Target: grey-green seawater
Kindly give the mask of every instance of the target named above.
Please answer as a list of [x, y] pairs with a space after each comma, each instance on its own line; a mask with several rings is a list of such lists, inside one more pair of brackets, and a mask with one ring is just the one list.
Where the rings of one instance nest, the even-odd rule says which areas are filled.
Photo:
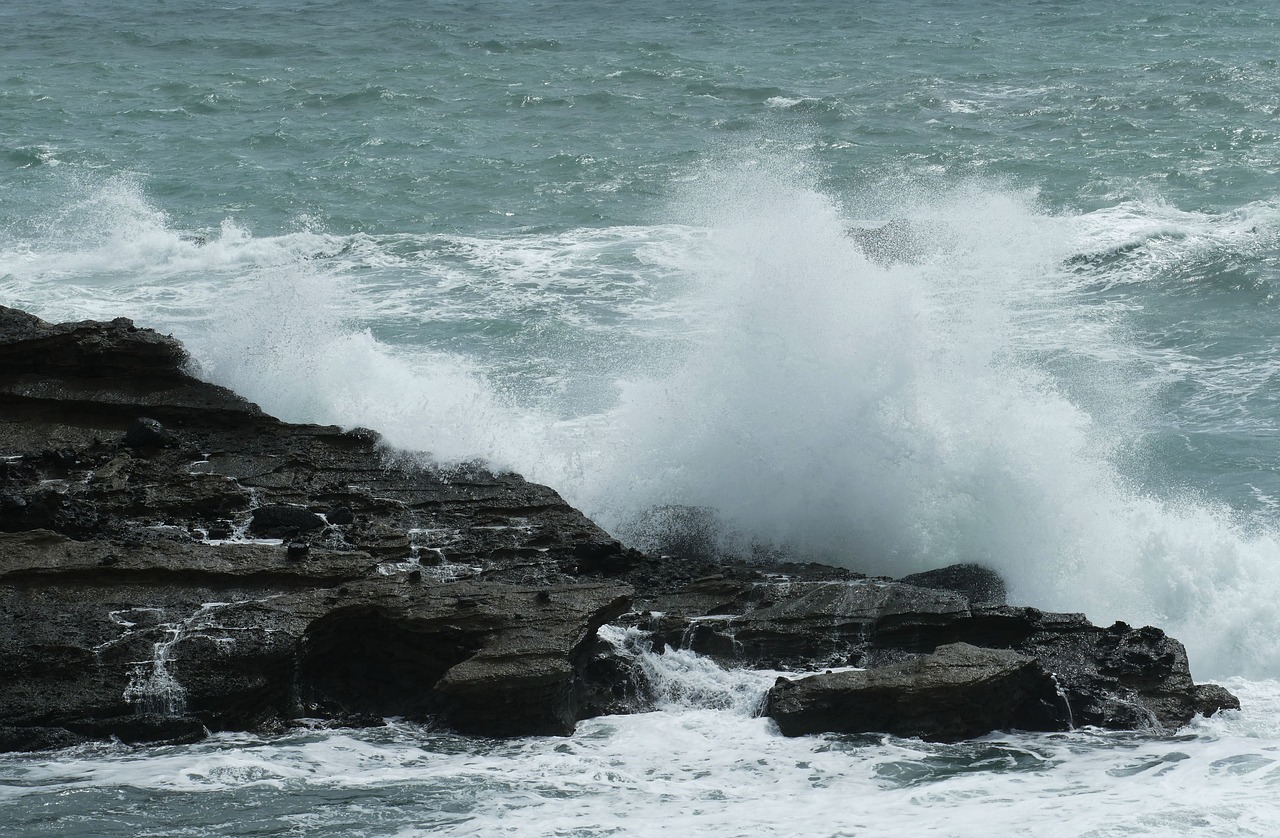
[[[650, 718], [592, 722], [573, 740], [474, 745], [413, 728], [131, 752], [91, 750], [0, 762], [0, 828], [14, 834], [412, 834], [610, 834], [895, 834], [1274, 834], [1277, 735], [1267, 710], [1280, 694], [1280, 503], [1275, 288], [1280, 272], [1280, 70], [1275, 56], [1280, 10], [1265, 2], [649, 2], [123, 4], [11, 0], [0, 11], [0, 301], [52, 318], [125, 315], [185, 339], [208, 377], [235, 387], [285, 418], [373, 425], [396, 443], [456, 459], [481, 456], [553, 485], [617, 532], [653, 503], [690, 503], [718, 509], [731, 549], [776, 548], [892, 574], [968, 559], [999, 567], [1020, 602], [1163, 626], [1187, 643], [1198, 677], [1236, 677], [1255, 709], [1173, 739], [1029, 738], [941, 751], [908, 743], [781, 742], [762, 721], [673, 708]], [[891, 262], [868, 260], [846, 231], [905, 218], [917, 235]]]

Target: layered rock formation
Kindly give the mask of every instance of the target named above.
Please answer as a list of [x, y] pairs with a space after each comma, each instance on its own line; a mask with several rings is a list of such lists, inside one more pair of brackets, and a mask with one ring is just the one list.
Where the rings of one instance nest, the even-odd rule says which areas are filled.
[[[54, 325], [0, 306], [0, 695], [0, 749], [57, 747], [91, 737], [133, 742], [190, 740], [219, 729], [266, 729], [303, 718], [374, 724], [384, 715], [430, 720], [469, 734], [497, 735], [565, 733], [588, 714], [642, 710], [645, 692], [630, 661], [595, 636], [599, 626], [617, 620], [646, 629], [657, 646], [688, 646], [734, 665], [815, 670], [834, 665], [886, 667], [874, 683], [912, 682], [897, 695], [930, 695], [923, 681], [952, 684], [931, 654], [952, 655], [960, 642], [1030, 671], [1027, 694], [1058, 709], [1008, 708], [977, 722], [940, 704], [927, 725], [903, 705], [903, 724], [876, 721], [873, 729], [946, 738], [1010, 726], [1093, 724], [1115, 727], [1176, 726], [1234, 701], [1224, 691], [1192, 685], [1181, 646], [1155, 629], [1096, 628], [1080, 617], [1005, 606], [998, 576], [964, 567], [896, 583], [819, 565], [748, 565], [714, 558], [646, 555], [625, 548], [547, 488], [475, 465], [447, 468], [383, 448], [372, 431], [283, 423], [230, 392], [190, 376], [180, 344], [125, 320]], [[784, 732], [859, 728], [833, 721], [790, 725], [805, 704], [842, 707], [832, 690], [892, 709], [900, 702], [830, 678], [801, 689], [780, 683], [769, 703]], [[881, 718], [848, 708], [826, 716]]]

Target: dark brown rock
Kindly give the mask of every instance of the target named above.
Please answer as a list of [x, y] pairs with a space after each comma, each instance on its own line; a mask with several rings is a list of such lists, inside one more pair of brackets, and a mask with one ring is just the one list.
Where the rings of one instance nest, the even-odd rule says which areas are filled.
[[1241, 706], [1238, 698], [1223, 687], [1216, 684], [1196, 685], [1193, 699], [1195, 712], [1206, 717], [1211, 716], [1221, 710], [1240, 710]]
[[1232, 703], [1209, 690], [1201, 706], [1182, 645], [1156, 628], [1134, 629], [1122, 623], [1106, 628], [1094, 626], [1083, 615], [1046, 613], [1034, 608], [975, 604], [956, 590], [920, 587], [878, 579], [834, 579], [825, 581], [766, 578], [737, 578], [690, 583], [658, 595], [641, 590], [636, 605], [653, 613], [636, 617], [636, 624], [653, 632], [656, 645], [689, 648], [732, 665], [805, 671], [835, 666], [877, 667], [912, 660], [953, 642], [1010, 651], [1036, 659], [1061, 687], [1077, 724], [1119, 729], [1175, 729], [1189, 722], [1197, 712], [1209, 714]]
[[1059, 694], [1054, 680], [1035, 659], [1006, 650], [986, 649], [959, 642], [941, 647], [933, 653], [905, 662], [874, 669], [823, 673], [795, 680], [780, 678], [769, 694], [765, 713], [776, 721], [782, 734], [792, 736], [821, 732], [864, 733], [879, 732], [946, 742], [979, 736], [993, 730], [1014, 728], [1040, 731], [1067, 730], [1072, 720], [1064, 697]]
[[321, 516], [304, 508], [284, 505], [257, 506], [251, 513], [250, 530], [256, 533], [273, 534], [281, 531], [308, 532], [324, 527], [326, 522]]

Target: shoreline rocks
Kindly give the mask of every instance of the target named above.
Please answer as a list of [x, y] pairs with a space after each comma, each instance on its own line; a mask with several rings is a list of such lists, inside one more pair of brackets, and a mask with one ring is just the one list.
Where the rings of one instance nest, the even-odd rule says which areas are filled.
[[[615, 622], [649, 630], [656, 647], [689, 647], [730, 665], [816, 671], [828, 666], [864, 666], [878, 685], [893, 672], [922, 672], [955, 702], [966, 694], [933, 660], [961, 647], [988, 670], [1003, 671], [1001, 661], [1028, 660], [1057, 683], [1074, 723], [1124, 728], [1183, 725], [1195, 714], [1237, 705], [1225, 689], [1192, 685], [1182, 647], [1157, 629], [1097, 628], [1079, 615], [1056, 615], [1005, 605], [1000, 578], [980, 567], [945, 568], [898, 583], [821, 565], [751, 564], [702, 555], [660, 556], [626, 548], [545, 487], [473, 464], [447, 468], [381, 446], [376, 432], [280, 422], [230, 391], [190, 376], [181, 344], [124, 320], [55, 324], [0, 306], [0, 670], [0, 750], [41, 749], [112, 737], [125, 742], [190, 741], [208, 730], [272, 729], [302, 718], [372, 724], [385, 715], [430, 720], [476, 736], [564, 734], [590, 714], [639, 710], [633, 667], [596, 638], [597, 628]], [[927, 722], [880, 727], [906, 735], [1027, 725], [1021, 710], [1006, 709], [979, 724], [948, 722], [943, 701]], [[857, 679], [814, 676], [815, 683], [776, 689], [770, 707], [790, 707], [803, 692], [837, 707]], [[1044, 682], [994, 679], [982, 688], [1007, 697], [1021, 690], [1043, 701]]]

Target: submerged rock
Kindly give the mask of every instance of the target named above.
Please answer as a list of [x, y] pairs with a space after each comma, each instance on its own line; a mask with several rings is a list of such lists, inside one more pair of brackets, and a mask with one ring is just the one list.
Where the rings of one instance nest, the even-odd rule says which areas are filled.
[[[208, 730], [279, 729], [283, 724], [370, 723], [385, 715], [430, 720], [476, 736], [566, 733], [589, 714], [643, 710], [642, 674], [596, 633], [613, 620], [647, 630], [655, 647], [691, 648], [733, 665], [815, 671], [832, 665], [870, 666], [860, 693], [875, 727], [930, 736], [965, 736], [982, 729], [1057, 723], [1068, 706], [1073, 723], [1133, 728], [1173, 726], [1235, 703], [1225, 689], [1193, 685], [1182, 646], [1155, 628], [1095, 627], [1081, 617], [1005, 606], [999, 578], [978, 567], [943, 569], [896, 583], [822, 565], [735, 562], [717, 553], [705, 511], [670, 507], [651, 517], [652, 532], [698, 536], [660, 540], [665, 555], [639, 552], [616, 541], [548, 488], [474, 464], [446, 468], [384, 448], [374, 431], [282, 423], [235, 394], [190, 376], [180, 344], [125, 320], [55, 324], [0, 306], [0, 672], [0, 750], [51, 748], [112, 736], [124, 742], [189, 741]], [[777, 687], [770, 708], [789, 729], [843, 729], [850, 675]], [[939, 708], [931, 721], [924, 706], [879, 698], [894, 679]], [[978, 720], [967, 709], [977, 701], [992, 711]], [[1045, 677], [1062, 689], [1048, 699]]]
[[903, 218], [895, 218], [876, 226], [853, 226], [846, 231], [869, 260], [887, 268], [900, 263], [916, 263], [936, 252], [945, 236], [945, 232], [937, 226]]

